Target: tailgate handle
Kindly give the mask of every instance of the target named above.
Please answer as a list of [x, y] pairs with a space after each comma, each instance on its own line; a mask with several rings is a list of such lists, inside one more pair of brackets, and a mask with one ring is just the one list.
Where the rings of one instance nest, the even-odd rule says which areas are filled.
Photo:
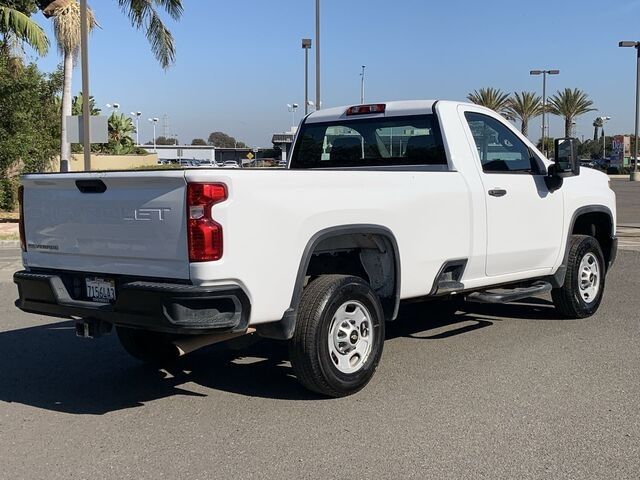
[[77, 180], [75, 183], [80, 192], [89, 194], [94, 193], [104, 193], [107, 189], [106, 184], [101, 180]]

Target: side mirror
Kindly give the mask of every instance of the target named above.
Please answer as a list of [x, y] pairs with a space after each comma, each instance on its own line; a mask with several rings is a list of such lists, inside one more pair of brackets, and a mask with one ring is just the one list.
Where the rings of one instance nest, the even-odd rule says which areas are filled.
[[554, 161], [555, 163], [553, 172], [549, 172], [552, 176], [564, 177], [580, 175], [580, 165], [577, 153], [577, 140], [573, 138], [561, 138], [555, 140], [555, 154]]

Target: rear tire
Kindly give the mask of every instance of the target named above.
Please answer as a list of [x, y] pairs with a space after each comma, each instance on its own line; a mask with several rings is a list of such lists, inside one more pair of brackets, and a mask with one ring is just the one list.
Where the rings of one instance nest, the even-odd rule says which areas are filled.
[[373, 376], [382, 354], [385, 332], [384, 315], [380, 301], [369, 285], [359, 277], [340, 275], [322, 275], [304, 289], [298, 312], [294, 335], [289, 344], [291, 362], [295, 373], [301, 384], [310, 390], [331, 397], [339, 397], [352, 394], [362, 389]]
[[566, 318], [576, 319], [589, 317], [596, 312], [601, 302], [605, 286], [605, 261], [600, 245], [594, 237], [582, 235], [572, 235], [569, 240], [569, 252], [567, 264], [567, 270], [563, 286], [552, 290], [551, 295], [556, 309]]
[[117, 335], [123, 348], [132, 356], [141, 361], [146, 363], [163, 364], [168, 364], [173, 362], [180, 356], [177, 348], [172, 342], [177, 338], [173, 335], [150, 331], [121, 327], [116, 327]]

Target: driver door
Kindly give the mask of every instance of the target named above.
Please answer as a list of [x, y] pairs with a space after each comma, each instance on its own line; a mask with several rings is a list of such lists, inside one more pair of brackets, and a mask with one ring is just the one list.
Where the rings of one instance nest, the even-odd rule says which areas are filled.
[[541, 162], [512, 129], [496, 118], [482, 113], [467, 111], [465, 117], [475, 143], [484, 191], [487, 220], [486, 276], [496, 276], [552, 268], [556, 262], [563, 228], [563, 195], [561, 190], [550, 193], [545, 184]]

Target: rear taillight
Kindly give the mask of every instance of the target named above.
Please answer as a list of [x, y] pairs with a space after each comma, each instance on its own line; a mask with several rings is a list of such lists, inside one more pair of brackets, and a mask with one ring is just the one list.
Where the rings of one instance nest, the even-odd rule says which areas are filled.
[[23, 252], [27, 251], [25, 230], [24, 219], [24, 187], [20, 185], [18, 189], [19, 211], [19, 232], [21, 248]]
[[212, 207], [216, 204], [222, 202], [227, 199], [227, 189], [225, 184], [189, 183], [187, 187], [187, 212], [189, 256], [191, 262], [202, 262], [219, 260], [223, 253], [223, 227], [212, 219]]

